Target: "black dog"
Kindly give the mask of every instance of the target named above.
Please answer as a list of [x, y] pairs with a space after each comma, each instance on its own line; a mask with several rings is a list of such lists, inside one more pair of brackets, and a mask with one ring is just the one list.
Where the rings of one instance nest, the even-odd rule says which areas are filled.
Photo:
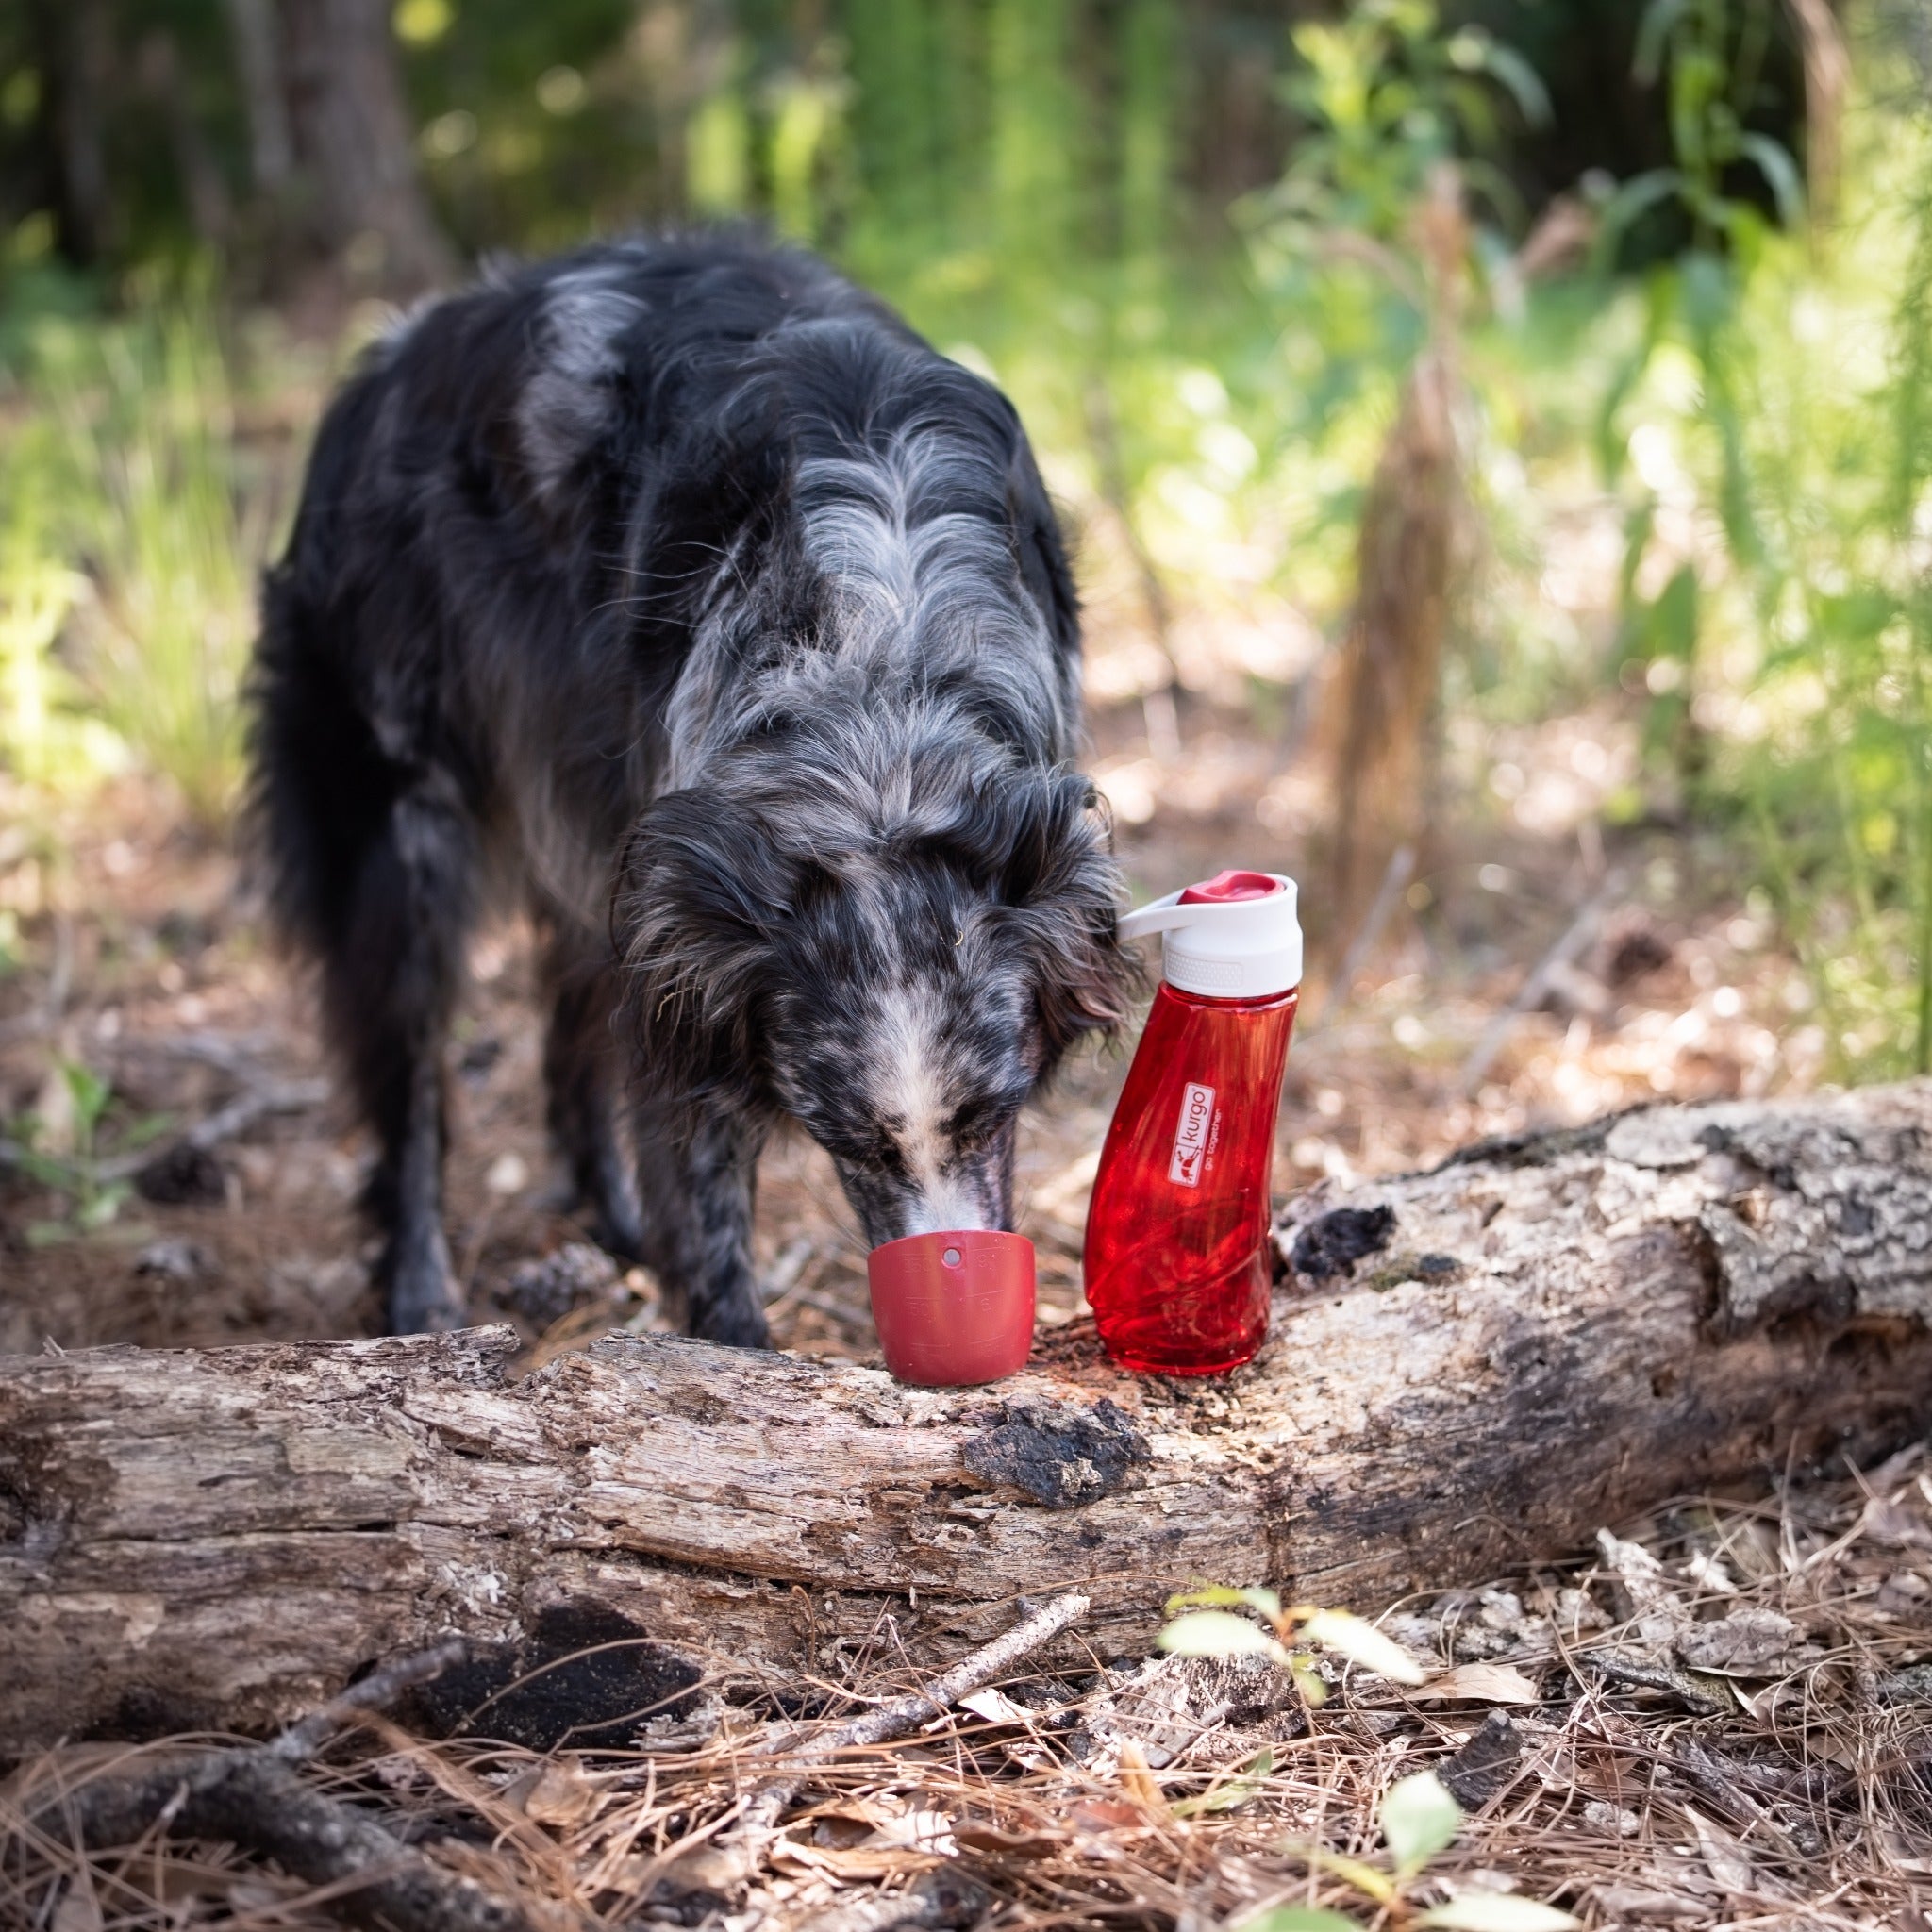
[[756, 1345], [766, 1338], [749, 1247], [756, 1159], [772, 1126], [790, 1116], [824, 1145], [872, 1243], [924, 1229], [1010, 1225], [1016, 1114], [1076, 1036], [1118, 1021], [1126, 975], [1115, 933], [1116, 876], [1090, 783], [1068, 767], [1079, 719], [1077, 606], [1057, 525], [1015, 411], [991, 386], [937, 355], [888, 310], [810, 258], [731, 239], [626, 242], [494, 279], [403, 322], [343, 389], [322, 425], [288, 555], [270, 575], [252, 690], [253, 802], [279, 924], [321, 967], [325, 1025], [381, 1146], [369, 1200], [387, 1237], [382, 1274], [393, 1328], [442, 1327], [461, 1319], [441, 1221], [444, 1041], [474, 924], [491, 904], [525, 893], [546, 932], [549, 1122], [608, 1248], [654, 1267], [701, 1336]]

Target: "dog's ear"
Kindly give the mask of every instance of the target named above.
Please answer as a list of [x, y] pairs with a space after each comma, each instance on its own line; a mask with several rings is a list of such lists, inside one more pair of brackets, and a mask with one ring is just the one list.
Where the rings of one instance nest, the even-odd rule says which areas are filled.
[[774, 841], [754, 812], [709, 791], [683, 791], [658, 797], [636, 821], [624, 848], [611, 905], [612, 940], [625, 972], [627, 1007], [643, 1072], [660, 1090], [676, 1096], [710, 1095], [743, 1103], [755, 1098], [760, 996], [769, 986], [773, 920], [786, 905], [789, 885]]
[[996, 876], [996, 920], [1024, 959], [1036, 989], [1045, 1062], [1048, 1068], [1084, 1033], [1113, 1031], [1126, 1017], [1139, 969], [1118, 941], [1118, 910], [1122, 880], [1111, 852], [1110, 827], [1092, 782], [1078, 773], [1058, 770], [1027, 774], [1002, 795], [1003, 849]]

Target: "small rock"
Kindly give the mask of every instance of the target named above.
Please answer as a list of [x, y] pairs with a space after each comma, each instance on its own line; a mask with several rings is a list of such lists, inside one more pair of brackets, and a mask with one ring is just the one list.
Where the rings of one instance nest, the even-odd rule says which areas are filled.
[[221, 1206], [226, 1201], [226, 1175], [216, 1155], [185, 1140], [175, 1141], [146, 1161], [134, 1175], [134, 1189], [142, 1199], [158, 1206]]
[[1581, 1633], [1607, 1628], [1611, 1621], [1584, 1589], [1566, 1585], [1556, 1593], [1555, 1624], [1565, 1636], [1574, 1638]]
[[1437, 1768], [1439, 1776], [1459, 1804], [1471, 1811], [1478, 1808], [1505, 1786], [1513, 1773], [1524, 1747], [1524, 1734], [1505, 1712], [1492, 1711], [1454, 1755]]
[[1879, 1677], [1873, 1683], [1871, 1694], [1874, 1701], [1884, 1706], [1895, 1706], [1932, 1703], [1932, 1663], [1917, 1663]]
[[152, 1242], [139, 1252], [133, 1265], [133, 1273], [140, 1277], [152, 1278], [185, 1285], [210, 1277], [218, 1271], [213, 1256], [200, 1244], [184, 1239], [169, 1238]]
[[527, 1163], [515, 1151], [506, 1151], [493, 1160], [486, 1174], [485, 1186], [491, 1194], [499, 1198], [509, 1198], [523, 1192], [528, 1184], [530, 1176]]
[[1591, 1799], [1582, 1806], [1582, 1816], [1586, 1823], [1623, 1839], [1636, 1838], [1641, 1834], [1642, 1821], [1635, 1811], [1602, 1800]]

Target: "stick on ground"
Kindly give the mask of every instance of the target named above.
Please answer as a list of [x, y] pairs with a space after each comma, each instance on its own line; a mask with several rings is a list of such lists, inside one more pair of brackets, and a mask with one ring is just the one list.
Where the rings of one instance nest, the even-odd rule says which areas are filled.
[[148, 1761], [132, 1775], [102, 1777], [27, 1804], [38, 1827], [97, 1853], [131, 1848], [150, 1833], [229, 1842], [274, 1862], [305, 1884], [334, 1889], [319, 1908], [367, 1932], [539, 1932], [525, 1907], [438, 1865], [393, 1836], [365, 1808], [333, 1800], [303, 1780], [295, 1770], [346, 1724], [433, 1676], [461, 1655], [462, 1644], [451, 1641], [386, 1665], [268, 1743], [255, 1748], [203, 1751]]

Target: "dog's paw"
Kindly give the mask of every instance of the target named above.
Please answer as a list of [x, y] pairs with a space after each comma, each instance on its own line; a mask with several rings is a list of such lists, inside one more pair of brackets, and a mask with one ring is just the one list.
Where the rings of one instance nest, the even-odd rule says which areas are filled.
[[693, 1322], [692, 1332], [695, 1337], [729, 1346], [760, 1349], [770, 1347], [769, 1328], [762, 1311], [754, 1307], [727, 1307], [709, 1310]]
[[389, 1332], [396, 1335], [446, 1332], [466, 1326], [469, 1319], [462, 1293], [455, 1278], [445, 1243], [439, 1235], [434, 1241], [391, 1252], [378, 1274]]

